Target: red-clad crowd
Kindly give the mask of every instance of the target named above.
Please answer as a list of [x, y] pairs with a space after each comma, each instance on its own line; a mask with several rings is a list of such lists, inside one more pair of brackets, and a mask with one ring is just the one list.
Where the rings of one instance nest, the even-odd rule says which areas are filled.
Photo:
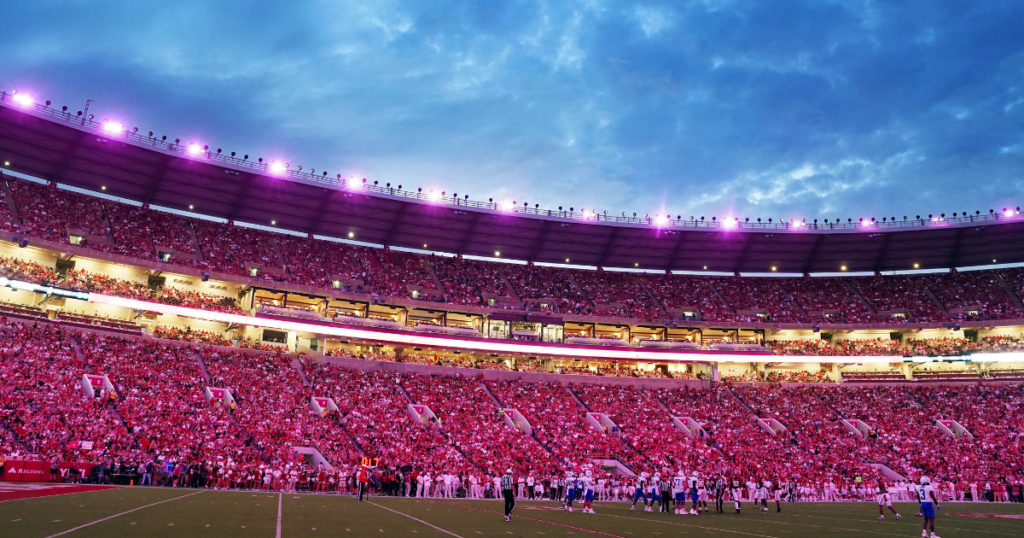
[[523, 308], [573, 315], [593, 315], [668, 320], [690, 317], [711, 321], [798, 323], [844, 323], [1013, 319], [1024, 314], [1016, 305], [1024, 284], [1021, 270], [841, 278], [807, 278], [713, 277], [620, 273], [483, 262], [378, 249], [267, 231], [236, 223], [225, 223], [102, 199], [55, 187], [5, 176], [17, 215], [5, 203], [0, 205], [0, 229], [53, 241], [76, 244], [94, 250], [247, 277], [372, 294], [379, 298], [410, 298], [459, 305], [488, 305], [489, 299], [508, 298], [493, 305], [498, 308]]
[[495, 400], [488, 393], [488, 388], [480, 380], [455, 376], [433, 376], [407, 375], [402, 377], [402, 384], [416, 404], [428, 406], [438, 418], [440, 431], [459, 451], [479, 468], [492, 475], [503, 473], [505, 469], [511, 467], [517, 476], [536, 470], [545, 474], [557, 472], [560, 468], [557, 460], [534, 438], [523, 431], [506, 423]]
[[[344, 471], [365, 455], [439, 480], [440, 491], [447, 492], [451, 479], [482, 473], [488, 477], [511, 465], [520, 474], [551, 475], [597, 459], [615, 459], [633, 469], [695, 468], [741, 476], [785, 478], [801, 482], [849, 484], [890, 471], [911, 479], [924, 473], [937, 479], [970, 482], [1018, 480], [1023, 469], [1024, 389], [1020, 384], [845, 386], [781, 386], [777, 384], [653, 389], [595, 384], [569, 386], [519, 381], [485, 382], [475, 376], [437, 376], [363, 371], [307, 361], [283, 354], [225, 350], [146, 337], [115, 336], [5, 320], [0, 323], [0, 452], [8, 457], [35, 453], [46, 459], [106, 462], [164, 469], [166, 485], [295, 489], [293, 474], [319, 491], [341, 491]], [[297, 459], [295, 449], [315, 449], [340, 471], [323, 474]], [[81, 384], [85, 373], [108, 377], [114, 389], [98, 388], [88, 397]], [[316, 413], [310, 396], [332, 397], [340, 411]], [[532, 433], [502, 416], [500, 408], [513, 408], [528, 421]], [[208, 399], [206, 388], [225, 389], [230, 397]], [[331, 487], [314, 484], [333, 479]]]

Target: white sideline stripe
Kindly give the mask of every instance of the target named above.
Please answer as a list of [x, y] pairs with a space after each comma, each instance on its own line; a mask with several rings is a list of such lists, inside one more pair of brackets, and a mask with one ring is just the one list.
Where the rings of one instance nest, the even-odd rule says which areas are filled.
[[204, 493], [204, 491], [200, 491], [194, 493], [188, 494], [170, 499], [164, 500], [116, 514], [69, 529], [56, 534], [51, 535], [45, 538], [53, 538], [67, 534], [93, 525], [131, 513], [150, 507], [187, 497]]
[[279, 501], [277, 517], [276, 530], [276, 538], [281, 538], [282, 534], [282, 511], [283, 493], [279, 493]]
[[409, 515], [389, 508], [369, 501], [366, 501], [370, 504], [405, 517], [412, 520], [420, 523], [456, 538], [463, 538], [462, 536], [439, 527]]

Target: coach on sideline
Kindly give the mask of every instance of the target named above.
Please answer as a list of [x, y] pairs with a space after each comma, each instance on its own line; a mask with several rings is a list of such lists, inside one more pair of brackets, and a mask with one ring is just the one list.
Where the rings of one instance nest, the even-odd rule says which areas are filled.
[[516, 503], [514, 490], [515, 484], [512, 474], [512, 469], [508, 468], [502, 477], [500, 482], [503, 496], [505, 501], [505, 519], [507, 522], [511, 521], [510, 515], [514, 508]]

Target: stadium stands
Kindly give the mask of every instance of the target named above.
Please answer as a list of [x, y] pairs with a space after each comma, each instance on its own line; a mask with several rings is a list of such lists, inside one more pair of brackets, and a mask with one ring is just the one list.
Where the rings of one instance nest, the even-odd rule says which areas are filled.
[[[925, 473], [942, 480], [997, 480], [1023, 469], [1020, 408], [1024, 395], [1020, 384], [844, 386], [770, 384], [651, 389], [620, 385], [578, 384], [572, 386], [516, 380], [486, 381], [437, 370], [437, 374], [371, 372], [307, 361], [295, 363], [293, 356], [179, 343], [147, 337], [118, 336], [7, 320], [1, 322], [0, 447], [4, 454], [36, 453], [48, 459], [141, 463], [152, 460], [180, 469], [163, 483], [204, 485], [181, 468], [210, 467], [209, 487], [249, 487], [268, 474], [267, 488], [294, 489], [290, 471], [312, 473], [295, 458], [293, 448], [313, 447], [341, 472], [364, 455], [379, 457], [389, 467], [407, 466], [432, 473], [483, 473], [488, 476], [509, 465], [523, 473], [553, 474], [594, 459], [615, 459], [632, 470], [695, 469], [769, 479], [791, 478], [816, 484], [852, 484], [855, 478], [879, 477], [878, 464], [909, 478]], [[83, 372], [107, 376], [115, 387], [87, 398], [80, 385]], [[516, 408], [532, 425], [532, 435], [518, 432], [499, 418], [500, 407]], [[308, 400], [314, 395], [334, 398], [341, 411], [322, 415], [314, 413]], [[617, 428], [599, 431], [584, 419], [585, 412], [604, 413]], [[428, 406], [438, 418], [421, 424], [408, 411], [411, 403]], [[952, 438], [935, 424], [943, 419], [957, 422], [970, 434]], [[690, 436], [673, 422], [672, 417], [693, 419], [702, 429]], [[841, 425], [841, 419], [863, 421], [871, 430], [858, 434]], [[207, 399], [206, 387], [227, 388], [231, 400]], [[214, 467], [235, 478], [219, 478]]]
[[453, 305], [486, 306], [488, 299], [497, 299], [495, 309], [524, 308], [573, 316], [607, 316], [639, 320], [669, 320], [690, 318], [707, 321], [794, 323], [806, 324], [816, 321], [839, 324], [933, 322], [956, 320], [1008, 320], [1020, 317], [1021, 270], [842, 278], [801, 278], [709, 277], [598, 272], [511, 264], [499, 264], [378, 249], [271, 232], [115, 202], [41, 184], [3, 176], [18, 218], [8, 204], [0, 204], [2, 229], [59, 243], [71, 243], [71, 233], [85, 234], [79, 247], [211, 271], [240, 278], [257, 278], [273, 287], [274, 281], [373, 294], [379, 298], [410, 298]]

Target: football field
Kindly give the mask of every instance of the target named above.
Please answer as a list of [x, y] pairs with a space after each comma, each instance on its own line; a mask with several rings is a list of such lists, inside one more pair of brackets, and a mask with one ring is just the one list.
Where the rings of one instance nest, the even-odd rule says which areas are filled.
[[[502, 502], [374, 497], [362, 504], [349, 496], [265, 493], [157, 488], [115, 488], [0, 502], [0, 534], [3, 538], [92, 537], [243, 537], [276, 538], [342, 536], [390, 536], [435, 538], [520, 537], [538, 538], [594, 536], [629, 538], [731, 536], [735, 538], [868, 537], [920, 537], [921, 519], [914, 517], [916, 504], [897, 504], [903, 519], [878, 521], [876, 503], [809, 503], [783, 504], [783, 513], [754, 511], [748, 502], [742, 514], [688, 516], [630, 511], [627, 503], [595, 503], [596, 514], [566, 513], [554, 502], [520, 502], [510, 523], [504, 521]], [[1024, 537], [1024, 505], [973, 503], [943, 503], [936, 531], [941, 537]]]

